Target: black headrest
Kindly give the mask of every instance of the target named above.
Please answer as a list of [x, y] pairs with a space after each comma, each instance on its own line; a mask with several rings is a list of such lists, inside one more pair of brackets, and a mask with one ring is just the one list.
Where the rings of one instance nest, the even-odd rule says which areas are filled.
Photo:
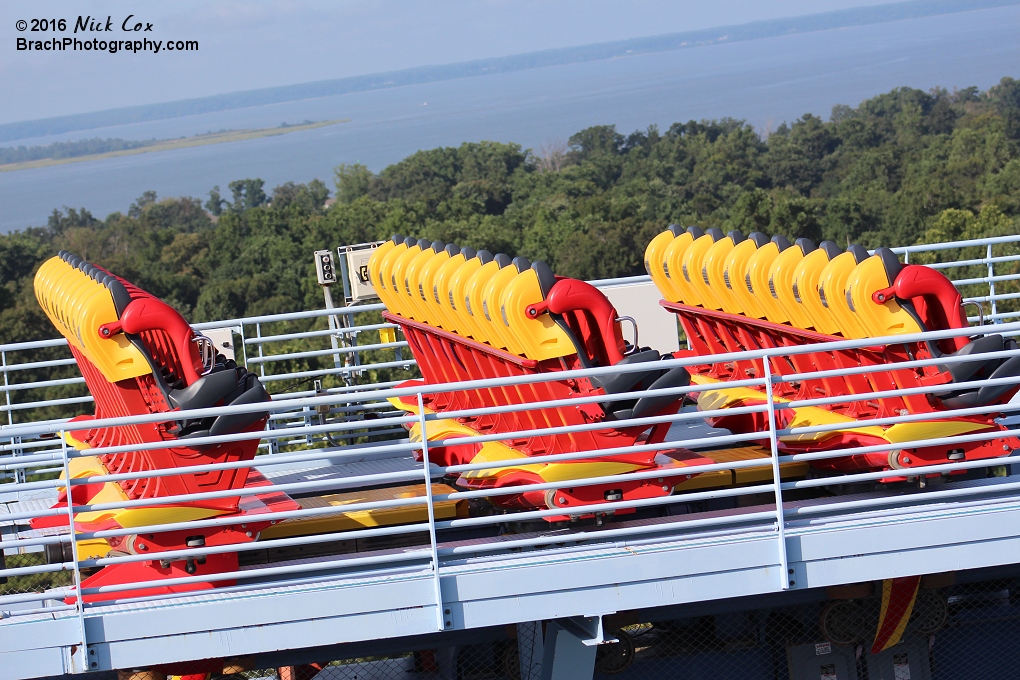
[[433, 241], [430, 245], [431, 249], [437, 254], [441, 252], [446, 248], [446, 244], [439, 241]]
[[870, 255], [866, 248], [857, 244], [851, 244], [846, 250], [855, 256], [855, 262], [859, 264], [869, 257]]
[[706, 233], [711, 237], [713, 242], [717, 242], [725, 237], [724, 233], [719, 229], [714, 227], [709, 229]]
[[745, 238], [742, 232], [738, 230], [732, 230], [726, 234], [730, 238], [734, 245], [741, 243]]
[[518, 256], [513, 259], [512, 264], [517, 270], [520, 273], [528, 270], [531, 266], [531, 262], [526, 258], [522, 256]]
[[748, 237], [748, 239], [754, 242], [756, 247], [760, 248], [769, 243], [769, 238], [766, 234], [756, 231], [751, 233]]
[[875, 255], [881, 259], [883, 265], [890, 285], [892, 285], [903, 266], [896, 255], [888, 248], [882, 247], [875, 250]]
[[700, 238], [705, 233], [700, 227], [692, 225], [687, 227], [686, 230], [687, 233], [691, 234], [694, 239]]
[[543, 299], [547, 297], [551, 289], [556, 282], [555, 275], [549, 266], [544, 261], [537, 261], [533, 263], [531, 268], [536, 272], [542, 293]]
[[842, 252], [837, 244], [832, 241], [827, 240], [820, 243], [819, 245], [819, 249], [825, 252], [827, 259], [831, 261]]
[[807, 255], [817, 249], [813, 241], [807, 238], [798, 238], [795, 243], [797, 247], [801, 249], [803, 255]]
[[416, 243], [422, 250], [426, 250], [432, 246], [432, 242], [431, 242], [426, 239], [419, 239]]
[[465, 261], [469, 260], [473, 258], [477, 255], [477, 251], [470, 247], [466, 247], [460, 250], [460, 254], [463, 255]]
[[73, 267], [77, 268], [82, 261], [81, 259], [74, 255], [69, 255], [67, 262]]
[[680, 225], [674, 223], [669, 225], [667, 229], [672, 233], [674, 237], [678, 236], [685, 231]]
[[67, 262], [71, 254], [67, 251], [62, 249], [58, 251], [58, 255], [63, 261]]
[[451, 243], [446, 245], [445, 250], [451, 258], [452, 257], [460, 253], [461, 249], [456, 245]]
[[124, 285], [115, 277], [111, 275], [103, 282], [110, 292], [114, 302], [118, 317], [119, 319], [131, 300], [130, 295]]
[[488, 263], [492, 261], [493, 257], [492, 253], [486, 250], [481, 250], [476, 253], [476, 257], [480, 260], [483, 265]]
[[513, 259], [508, 255], [504, 253], [498, 253], [493, 258], [499, 267], [501, 269], [510, 265]]
[[405, 241], [405, 237], [402, 235], [395, 234], [390, 238], [394, 245], [398, 245]]
[[790, 242], [785, 236], [781, 235], [776, 235], [772, 237], [771, 242], [776, 244], [778, 247], [781, 253], [793, 245]]
[[418, 241], [412, 237], [406, 237], [404, 240], [404, 244], [409, 248], [414, 246], [418, 244]]

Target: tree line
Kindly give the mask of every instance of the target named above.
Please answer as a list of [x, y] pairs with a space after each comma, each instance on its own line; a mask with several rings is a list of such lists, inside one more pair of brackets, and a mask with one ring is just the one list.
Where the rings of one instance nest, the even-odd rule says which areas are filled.
[[334, 200], [324, 182], [288, 183], [267, 191], [261, 179], [241, 179], [204, 197], [162, 198], [148, 191], [126, 210], [98, 219], [86, 208], [54, 210], [46, 225], [0, 236], [0, 344], [54, 336], [33, 295], [31, 278], [41, 262], [63, 248], [122, 275], [168, 301], [193, 322], [290, 311], [322, 305], [310, 255], [313, 250], [386, 238], [399, 233], [546, 260], [558, 274], [590, 279], [640, 274], [646, 242], [671, 222], [857, 244], [871, 247], [1017, 233], [1020, 225], [1020, 81], [1006, 78], [986, 91], [900, 88], [852, 106], [836, 106], [827, 121], [809, 113], [765, 136], [738, 119], [692, 121], [621, 134], [612, 124], [590, 127], [538, 153], [513, 143], [481, 142], [420, 151], [376, 173], [359, 164], [336, 168]]
[[15, 147], [0, 147], [0, 165], [47, 159], [59, 159], [77, 157], [139, 148], [156, 144], [160, 140], [128, 140], [117, 138], [102, 139], [97, 137], [92, 139], [66, 142], [56, 142], [45, 145], [27, 147], [23, 145]]

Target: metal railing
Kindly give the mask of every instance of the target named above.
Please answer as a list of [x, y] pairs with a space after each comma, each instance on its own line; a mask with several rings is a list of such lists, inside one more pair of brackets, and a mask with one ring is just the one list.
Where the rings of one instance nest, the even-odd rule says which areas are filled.
[[[75, 423], [52, 410], [90, 402], [85, 394], [14, 401], [11, 395], [74, 387], [84, 382], [78, 376], [46, 377], [45, 371], [69, 371], [73, 358], [32, 359], [31, 352], [60, 350], [62, 339], [0, 346], [8, 423], [0, 431], [0, 497], [8, 511], [0, 516], [0, 548], [8, 557], [0, 572], [0, 611], [4, 618], [74, 610], [86, 645], [84, 619], [98, 607], [161, 598], [171, 603], [177, 595], [139, 596], [130, 594], [151, 587], [244, 580], [244, 585], [220, 585], [219, 592], [327, 582], [352, 574], [421, 573], [433, 578], [438, 630], [448, 628], [438, 576], [445, 567], [482, 556], [508, 557], [522, 550], [573, 551], [594, 544], [675, 540], [705, 532], [759, 531], [775, 535], [781, 589], [789, 588], [786, 532], [813, 518], [885, 513], [892, 520], [936, 502], [962, 504], [1018, 497], [1020, 478], [1007, 478], [992, 484], [964, 485], [950, 483], [968, 471], [991, 470], [1010, 463], [1005, 457], [935, 463], [905, 471], [867, 471], [784, 480], [781, 466], [929, 446], [950, 446], [1003, 438], [1002, 432], [979, 432], [852, 448], [789, 453], [781, 446], [788, 438], [830, 434], [841, 425], [782, 426], [785, 411], [947, 391], [945, 385], [894, 389], [862, 395], [827, 395], [791, 401], [775, 398], [776, 387], [826, 375], [826, 370], [784, 375], [772, 373], [770, 360], [779, 356], [943, 339], [968, 334], [1020, 335], [1020, 322], [1005, 322], [1020, 312], [996, 311], [995, 303], [1017, 298], [1012, 292], [995, 293], [994, 283], [1015, 279], [993, 272], [993, 264], [1020, 260], [1011, 256], [993, 256], [992, 245], [1019, 243], [1020, 236], [898, 250], [905, 257], [962, 247], [985, 247], [988, 256], [936, 263], [940, 268], [988, 266], [988, 277], [962, 280], [961, 285], [987, 284], [995, 326], [716, 355], [712, 362], [764, 360], [765, 375], [727, 382], [726, 387], [753, 387], [763, 392], [763, 403], [740, 407], [598, 421], [578, 426], [548, 426], [509, 432], [489, 432], [443, 441], [409, 441], [403, 431], [416, 425], [424, 433], [430, 422], [612, 403], [665, 394], [681, 399], [706, 389], [698, 385], [514, 405], [489, 405], [428, 414], [423, 407], [428, 395], [571, 380], [644, 371], [648, 365], [638, 364], [446, 384], [398, 386], [416, 374], [405, 343], [377, 337], [395, 327], [371, 317], [382, 305], [265, 316], [195, 325], [196, 329], [231, 328], [241, 339], [238, 361], [257, 373], [275, 394], [273, 403], [175, 412], [175, 419], [270, 411], [269, 429], [262, 433], [263, 452], [255, 460], [190, 466], [188, 473], [272, 466], [340, 466], [369, 459], [403, 460], [399, 469], [368, 473], [348, 472], [342, 488], [370, 488], [399, 484], [423, 484], [423, 495], [344, 504], [344, 514], [413, 507], [424, 509], [416, 522], [169, 551], [81, 558], [77, 547], [83, 542], [183, 529], [236, 528], [253, 520], [244, 514], [129, 528], [75, 529], [75, 518], [84, 513], [158, 507], [217, 498], [245, 498], [266, 493], [265, 487], [49, 508], [61, 488], [178, 474], [179, 470], [100, 475], [66, 481], [72, 461], [83, 456], [130, 455], [133, 446], [111, 446], [79, 451], [68, 446], [66, 436], [82, 430], [166, 421], [165, 413]], [[769, 470], [759, 482], [561, 508], [553, 506], [440, 518], [436, 508], [442, 503], [474, 503], [556, 489], [663, 479], [661, 468], [492, 488], [439, 491], [433, 483], [509, 466], [507, 459], [439, 465], [430, 453], [443, 447], [502, 442], [585, 431], [693, 423], [736, 414], [763, 414], [768, 430], [720, 435], [705, 433], [682, 441], [532, 455], [526, 459], [527, 466], [603, 459], [643, 451], [762, 444], [765, 458], [688, 465], [682, 473], [691, 477], [722, 471]], [[402, 539], [403, 548], [328, 555], [314, 561], [250, 564], [235, 571], [92, 587], [83, 584], [83, 573], [139, 561], [200, 559], [212, 555], [326, 545], [337, 540]], [[783, 505], [784, 492], [880, 483], [893, 477], [939, 483], [907, 495], [893, 494], [791, 507]], [[869, 427], [933, 420], [1009, 416], [1020, 407], [1009, 404], [867, 419]], [[311, 478], [274, 484], [272, 490], [299, 496], [337, 489], [337, 480]], [[757, 498], [749, 510], [707, 517], [688, 511], [698, 502]], [[338, 515], [336, 506], [261, 513], [257, 521], [270, 523]], [[873, 373], [973, 361], [974, 356], [944, 357], [860, 368]], [[452, 545], [443, 537], [465, 529], [490, 532], [490, 539]], [[65, 516], [68, 522], [55, 530], [28, 530], [30, 519]], [[191, 438], [192, 446], [251, 439], [251, 433]], [[1020, 381], [1020, 376], [955, 384], [953, 390]], [[703, 365], [704, 357], [657, 361], [656, 368]], [[335, 331], [312, 327], [328, 315], [348, 315]], [[404, 398], [418, 407], [417, 415], [400, 412], [386, 400]], [[495, 537], [508, 522], [529, 529], [516, 538]], [[636, 511], [659, 516], [660, 522], [628, 523], [625, 516]], [[550, 531], [549, 519], [571, 517], [571, 532]], [[344, 337], [339, 348], [313, 346], [338, 334]], [[335, 382], [323, 389], [297, 389], [316, 379]], [[43, 372], [33, 380], [8, 380], [20, 371]], [[986, 359], [1013, 357], [1018, 349], [982, 355]], [[593, 516], [600, 523], [594, 527], [577, 521]], [[294, 322], [305, 325], [295, 330], [275, 326]], [[170, 449], [175, 441], [145, 446]], [[616, 522], [601, 526], [602, 519], [615, 515]], [[368, 375], [391, 378], [370, 383]]]
[[[802, 380], [812, 374], [778, 375], [728, 382], [727, 386], [760, 386], [768, 397], [762, 405], [595, 423], [579, 427], [548, 427], [527, 431], [493, 433], [425, 444], [397, 440], [383, 445], [306, 450], [274, 455], [273, 463], [355, 460], [368, 453], [421, 454], [422, 462], [417, 469], [347, 477], [344, 483], [358, 487], [413, 482], [431, 483], [432, 479], [507, 466], [506, 460], [434, 467], [428, 464], [428, 448], [510, 440], [576, 431], [691, 421], [738, 413], [768, 413], [768, 431], [672, 442], [688, 447], [768, 441], [769, 459], [694, 465], [684, 468], [687, 475], [770, 466], [772, 481], [752, 485], [670, 495], [657, 498], [600, 503], [566, 511], [576, 516], [673, 505], [713, 499], [766, 493], [775, 496], [770, 510], [739, 515], [572, 534], [570, 542], [604, 541], [652, 535], [675, 535], [698, 529], [766, 522], [777, 532], [780, 563], [785, 564], [784, 528], [799, 517], [872, 508], [914, 506], [935, 499], [978, 497], [1020, 490], [1020, 481], [989, 487], [950, 489], [951, 485], [924, 493], [790, 510], [782, 506], [783, 490], [868, 482], [899, 475], [913, 478], [1003, 465], [1001, 458], [931, 465], [898, 472], [883, 471], [783, 482], [778, 469], [782, 463], [829, 459], [875, 451], [957, 444], [1004, 436], [999, 431], [841, 450], [784, 455], [778, 444], [780, 438], [826, 432], [846, 425], [823, 425], [790, 429], [778, 427], [776, 414], [789, 409], [832, 404], [832, 396], [789, 402], [773, 399], [771, 386]], [[287, 575], [308, 578], [313, 572], [422, 562], [434, 574], [447, 558], [564, 543], [561, 533], [443, 548], [437, 542], [437, 533], [449, 529], [490, 526], [565, 515], [561, 507], [436, 521], [435, 503], [497, 497], [564, 488], [565, 482], [545, 482], [493, 489], [470, 490], [345, 505], [345, 513], [417, 505], [427, 507], [427, 521], [407, 525], [167, 552], [114, 556], [4, 569], [0, 574], [8, 578], [63, 571], [75, 573], [71, 585], [44, 594], [46, 599], [116, 593], [160, 586]], [[329, 560], [312, 565], [290, 565], [138, 583], [82, 588], [79, 572], [105, 566], [151, 560], [179, 560], [227, 552], [243, 552], [354, 538], [378, 537], [428, 532], [428, 547], [391, 554]], [[165, 420], [164, 413], [79, 423], [44, 423], [13, 426], [10, 434], [28, 439], [54, 433], [61, 436], [59, 449], [0, 459], [8, 469], [52, 465], [68, 470], [70, 460], [86, 455], [126, 454], [132, 447], [125, 446], [76, 451], [65, 445], [63, 435], [85, 429], [121, 426]], [[370, 426], [417, 425], [423, 428], [428, 420], [473, 417], [586, 403], [606, 403], [662, 394], [683, 395], [706, 389], [693, 384], [687, 387], [596, 396], [557, 402], [535, 402], [522, 407], [485, 407], [435, 414], [405, 415], [381, 418]], [[375, 390], [379, 397], [412, 397], [419, 404], [425, 395], [462, 389], [497, 388], [551, 380], [565, 380], [646, 370], [642, 365], [560, 372], [552, 375], [492, 379], [432, 387]], [[244, 489], [10, 513], [3, 520], [20, 524], [31, 518], [146, 507], [225, 497], [245, 497], [265, 493], [264, 486]], [[713, 356], [718, 362], [871, 346], [880, 341], [871, 339]], [[870, 426], [1013, 412], [1014, 406], [992, 406], [867, 420]], [[527, 465], [602, 458], [639, 450], [670, 448], [663, 444], [530, 456]], [[300, 425], [263, 434], [266, 439], [367, 428], [364, 422], [336, 422], [323, 425]], [[0, 540], [2, 549], [32, 549], [69, 543], [70, 528], [61, 533]], [[663, 477], [659, 469], [571, 480], [571, 488]], [[167, 531], [167, 524], [76, 533], [77, 542]], [[173, 530], [236, 526], [253, 520], [246, 516], [227, 516], [172, 524]], [[170, 471], [112, 474], [71, 480], [71, 487], [179, 473]], [[323, 395], [272, 403], [273, 411], [337, 404], [338, 395]], [[266, 404], [182, 411], [178, 417], [196, 418], [266, 409]], [[259, 522], [336, 514], [336, 508], [305, 509], [259, 515]], [[868, 367], [873, 372], [897, 370], [918, 365], [973, 361], [973, 355]], [[275, 484], [273, 490], [298, 494], [329, 488], [333, 482], [312, 481]], [[52, 479], [19, 483], [20, 492], [54, 491], [67, 482]], [[914, 388], [840, 398], [844, 401], [909, 395], [920, 391]], [[952, 337], [953, 330], [896, 338], [895, 344]], [[251, 467], [249, 462], [200, 465], [187, 470], [193, 472]], [[250, 438], [250, 434], [195, 438], [194, 446]], [[703, 358], [664, 360], [659, 367], [692, 366]], [[1006, 334], [1020, 334], [1020, 322], [995, 328]], [[0, 596], [1, 605], [41, 596]], [[340, 398], [353, 401], [377, 397], [349, 393]], [[986, 380], [953, 386], [957, 389], [986, 385]], [[945, 385], [923, 389], [928, 394], [946, 391]], [[999, 353], [1015, 357], [1017, 350]]]

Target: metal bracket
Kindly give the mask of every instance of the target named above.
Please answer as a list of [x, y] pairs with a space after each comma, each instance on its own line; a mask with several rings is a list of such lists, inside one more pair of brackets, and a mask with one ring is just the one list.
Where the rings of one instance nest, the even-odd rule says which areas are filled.
[[586, 646], [594, 646], [619, 642], [617, 638], [605, 636], [602, 615], [593, 615], [556, 619], [555, 622], [579, 640]]

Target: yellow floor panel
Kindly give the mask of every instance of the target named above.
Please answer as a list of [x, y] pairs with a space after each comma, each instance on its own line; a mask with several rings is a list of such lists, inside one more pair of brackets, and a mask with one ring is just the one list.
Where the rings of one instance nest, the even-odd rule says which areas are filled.
[[[337, 507], [337, 512], [313, 517], [289, 519], [267, 528], [259, 534], [262, 540], [415, 523], [428, 521], [426, 505], [416, 504], [350, 512], [342, 512], [342, 506], [350, 504], [425, 497], [425, 484], [332, 494], [295, 500], [303, 509]], [[434, 503], [435, 520], [466, 516], [467, 508], [466, 501], [443, 500]], [[433, 495], [453, 493], [457, 490], [445, 484], [432, 484]]]
[[[727, 463], [759, 459], [763, 460], [764, 465], [733, 470], [734, 477], [733, 484], [741, 484], [771, 481], [772, 477], [772, 472], [769, 452], [759, 446], [749, 446], [697, 453], [718, 463]], [[780, 475], [782, 479], [805, 476], [809, 469], [809, 464], [802, 462], [789, 462], [780, 464]]]

